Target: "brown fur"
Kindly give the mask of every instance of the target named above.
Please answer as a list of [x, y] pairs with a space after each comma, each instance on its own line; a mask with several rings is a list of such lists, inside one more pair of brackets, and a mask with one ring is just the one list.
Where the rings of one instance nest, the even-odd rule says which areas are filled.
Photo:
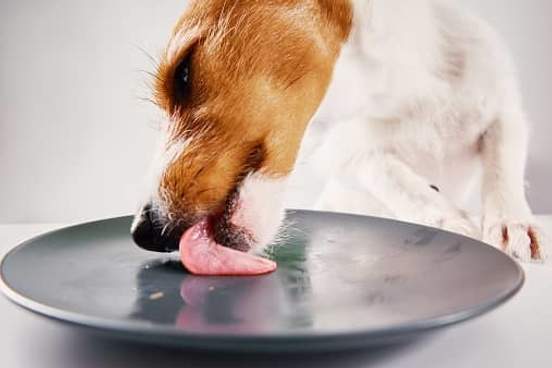
[[[351, 5], [345, 0], [235, 0], [198, 0], [192, 2], [175, 27], [170, 43], [160, 62], [154, 92], [156, 102], [170, 117], [170, 145], [189, 139], [189, 145], [169, 166], [162, 175], [159, 193], [169, 212], [193, 221], [196, 217], [222, 210], [231, 194], [245, 175], [255, 171], [274, 177], [286, 175], [291, 171], [307, 124], [316, 110], [327, 88], [337, 55], [350, 30], [352, 13]], [[174, 72], [184, 58], [190, 59], [190, 87], [185, 96], [178, 96], [174, 90]]]

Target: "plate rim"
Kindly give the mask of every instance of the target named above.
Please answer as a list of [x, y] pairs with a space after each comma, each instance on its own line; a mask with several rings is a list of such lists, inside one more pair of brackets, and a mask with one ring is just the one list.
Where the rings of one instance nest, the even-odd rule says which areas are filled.
[[411, 334], [420, 334], [460, 323], [481, 316], [501, 306], [517, 294], [526, 282], [525, 272], [518, 262], [494, 247], [479, 240], [448, 231], [428, 226], [387, 218], [335, 212], [298, 209], [287, 209], [285, 214], [296, 213], [311, 213], [358, 217], [387, 222], [394, 222], [452, 234], [457, 237], [462, 237], [488, 247], [515, 266], [517, 273], [516, 285], [495, 298], [483, 302], [473, 307], [447, 314], [418, 320], [390, 327], [353, 331], [324, 331], [315, 333], [250, 333], [243, 335], [228, 333], [214, 333], [188, 332], [176, 329], [171, 325], [157, 325], [142, 321], [125, 322], [117, 319], [92, 316], [55, 307], [42, 303], [20, 293], [11, 287], [5, 279], [4, 266], [9, 257], [23, 247], [55, 233], [79, 227], [116, 220], [130, 219], [133, 215], [123, 215], [82, 222], [50, 230], [22, 241], [5, 253], [0, 262], [0, 291], [13, 304], [40, 316], [71, 325], [103, 332], [114, 335], [121, 335], [134, 340], [142, 340], [145, 336], [149, 342], [155, 337], [176, 339], [174, 345], [187, 346], [200, 346], [204, 344], [231, 345], [246, 343], [265, 345], [271, 344], [286, 345], [297, 343], [312, 345], [327, 343], [339, 339], [366, 341], [393, 338]]

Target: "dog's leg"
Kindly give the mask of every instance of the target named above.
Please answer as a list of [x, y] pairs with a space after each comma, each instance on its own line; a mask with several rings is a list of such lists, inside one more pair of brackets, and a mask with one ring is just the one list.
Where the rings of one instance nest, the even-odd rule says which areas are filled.
[[419, 175], [393, 153], [379, 152], [366, 156], [360, 170], [357, 173], [358, 181], [373, 195], [378, 198], [402, 220], [420, 223], [441, 228], [476, 238], [480, 236], [478, 229], [468, 217], [466, 213], [458, 208], [435, 187], [423, 177]]
[[389, 217], [446, 229], [466, 235], [479, 238], [480, 234], [479, 227], [474, 225], [465, 213], [457, 208], [455, 204], [436, 188], [432, 188], [432, 183], [414, 170], [395, 153], [392, 148], [386, 148], [389, 139], [386, 125], [368, 124], [367, 119], [361, 116], [335, 123], [333, 128], [327, 133], [323, 142], [312, 157], [314, 166], [322, 177], [330, 178], [329, 182], [318, 201], [317, 208], [327, 210], [360, 213]]
[[482, 203], [483, 216], [482, 221], [483, 237], [485, 241], [502, 249], [513, 256], [523, 261], [536, 260], [542, 260], [546, 257], [543, 245], [543, 233], [535, 223], [534, 217], [526, 200], [524, 190], [524, 174], [528, 141], [528, 128], [522, 112], [518, 111], [511, 111], [504, 114], [492, 124], [482, 137], [483, 172]]
[[[400, 161], [395, 155], [387, 153], [373, 153], [355, 162], [355, 172], [339, 172], [340, 180], [332, 179], [325, 189], [317, 204], [318, 209], [337, 211], [341, 211], [389, 217], [445, 229], [451, 231], [476, 238], [480, 237], [479, 230], [468, 217], [466, 213], [460, 210], [443, 195], [436, 190], [422, 177], [418, 175], [407, 165]], [[343, 185], [343, 181], [353, 182], [356, 189], [352, 190], [350, 185]]]

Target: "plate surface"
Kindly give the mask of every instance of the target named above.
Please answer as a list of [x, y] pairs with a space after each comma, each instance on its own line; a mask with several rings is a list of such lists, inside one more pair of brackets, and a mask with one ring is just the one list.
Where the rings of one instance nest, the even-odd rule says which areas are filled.
[[129, 236], [130, 217], [115, 218], [75, 226], [48, 233], [28, 241], [8, 253], [1, 266], [2, 289], [11, 300], [30, 310], [52, 318], [121, 337], [194, 348], [245, 351], [287, 351], [348, 348], [385, 343], [407, 338], [470, 318], [490, 310], [514, 295], [523, 283], [523, 272], [515, 262], [499, 251], [478, 241], [430, 228], [388, 220], [360, 216], [304, 211], [290, 211], [285, 239], [265, 252], [279, 263], [277, 271], [269, 275], [250, 277], [198, 277], [188, 274], [180, 265], [175, 254], [170, 255], [146, 252], [136, 247]]

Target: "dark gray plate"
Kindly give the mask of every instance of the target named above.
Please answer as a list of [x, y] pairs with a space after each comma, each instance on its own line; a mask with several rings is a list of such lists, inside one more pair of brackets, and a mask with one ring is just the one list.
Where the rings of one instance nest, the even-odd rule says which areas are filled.
[[523, 283], [523, 272], [517, 264], [501, 252], [480, 242], [450, 233], [415, 225], [368, 217], [292, 210], [288, 215], [290, 223], [285, 241], [266, 252], [278, 262], [278, 270], [273, 274], [254, 277], [198, 277], [188, 274], [175, 259], [176, 255], [165, 255], [143, 251], [133, 244], [129, 235], [130, 217], [116, 218], [79, 225], [52, 232], [23, 243], [8, 254], [1, 264], [2, 289], [11, 300], [30, 310], [55, 319], [109, 333], [115, 336], [194, 348], [245, 351], [287, 351], [348, 348], [393, 342], [467, 319], [488, 311], [513, 296]]

